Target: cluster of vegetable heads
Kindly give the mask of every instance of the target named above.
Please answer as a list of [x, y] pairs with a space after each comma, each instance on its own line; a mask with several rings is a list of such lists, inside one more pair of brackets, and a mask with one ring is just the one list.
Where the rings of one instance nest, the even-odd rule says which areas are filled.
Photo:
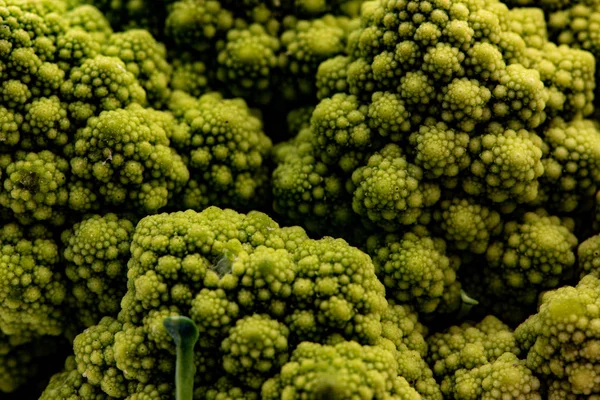
[[596, 60], [600, 60], [600, 0], [114, 0], [0, 0], [0, 399], [85, 400], [277, 400], [443, 400], [579, 400], [600, 398], [600, 90], [596, 88]]

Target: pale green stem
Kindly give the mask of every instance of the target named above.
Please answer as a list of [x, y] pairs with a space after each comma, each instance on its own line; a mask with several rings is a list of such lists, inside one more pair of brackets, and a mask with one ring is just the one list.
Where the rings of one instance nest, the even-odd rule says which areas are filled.
[[170, 316], [163, 319], [163, 325], [176, 344], [176, 400], [193, 400], [193, 393], [195, 369], [194, 358], [194, 348], [199, 336], [198, 330], [194, 322], [190, 318], [179, 316]]

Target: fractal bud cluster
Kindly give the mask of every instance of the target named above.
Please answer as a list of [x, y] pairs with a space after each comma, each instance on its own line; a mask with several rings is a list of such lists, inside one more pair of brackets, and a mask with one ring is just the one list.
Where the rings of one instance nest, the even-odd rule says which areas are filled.
[[597, 62], [600, 58], [600, 0], [0, 0], [0, 398], [5, 399], [80, 400], [272, 400], [319, 399], [426, 400], [576, 400], [600, 397], [600, 116]]

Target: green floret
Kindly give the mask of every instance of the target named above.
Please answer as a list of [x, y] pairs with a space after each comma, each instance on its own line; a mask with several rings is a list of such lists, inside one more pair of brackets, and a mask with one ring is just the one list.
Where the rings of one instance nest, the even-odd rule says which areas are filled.
[[452, 389], [445, 387], [447, 393], [457, 400], [493, 399], [498, 398], [516, 398], [526, 400], [541, 400], [540, 382], [530, 369], [525, 366], [525, 362], [518, 359], [515, 354], [508, 352], [499, 357], [495, 361], [470, 370], [458, 370], [452, 383]]
[[282, 24], [286, 18], [294, 18], [288, 14], [297, 15], [293, 9], [293, 7], [288, 0], [278, 1], [266, 0], [268, 1], [256, 0], [219, 0], [220, 4], [230, 11], [236, 17], [234, 22], [235, 26], [246, 26], [250, 24], [256, 23], [264, 26], [270, 34], [277, 35], [282, 26]]
[[[476, 368], [487, 368], [504, 354], [509, 353], [519, 356], [519, 349], [513, 333], [509, 327], [493, 316], [489, 315], [478, 323], [466, 322], [459, 326], [454, 326], [443, 332], [435, 333], [427, 339], [429, 350], [427, 360], [439, 382], [442, 381], [441, 386], [445, 396], [451, 396], [456, 389], [456, 380], [465, 374], [474, 374], [475, 376], [479, 373]], [[468, 392], [460, 395], [469, 396]], [[479, 397], [464, 397], [465, 399]]]
[[[202, 336], [201, 343], [203, 347], [209, 347], [205, 344], [216, 342], [215, 338], [222, 336], [232, 327], [233, 323], [240, 316], [240, 307], [236, 302], [228, 299], [225, 291], [221, 289], [212, 289], [204, 288], [191, 300], [190, 316], [196, 323], [199, 331]], [[200, 264], [201, 260], [193, 260]], [[206, 265], [205, 268], [209, 268], [212, 266]], [[191, 263], [192, 259], [186, 262]], [[189, 293], [192, 292], [188, 289]]]
[[[119, 371], [118, 375], [119, 379], [125, 378], [125, 382], [132, 380], [137, 383], [167, 383], [160, 381], [160, 376], [166, 374], [171, 375], [175, 370], [175, 359], [165, 359], [166, 354], [160, 350], [171, 344], [171, 339], [165, 334], [160, 335], [156, 341], [149, 334], [154, 334], [157, 329], [161, 329], [163, 319], [168, 316], [177, 316], [177, 311], [166, 314], [161, 314], [158, 323], [152, 323], [145, 326], [134, 326], [130, 324], [124, 324], [123, 329], [115, 334], [113, 347], [115, 364]], [[152, 315], [150, 312], [144, 322], [156, 322], [151, 320]], [[158, 352], [162, 357], [155, 357]], [[166, 328], [162, 327], [162, 331], [166, 332]]]
[[168, 398], [172, 395], [173, 391], [172, 385], [164, 383], [166, 384], [155, 385], [153, 384], [138, 384], [135, 389], [136, 390], [125, 399], [127, 400], [160, 400]]
[[[369, 257], [357, 249], [348, 246], [346, 242], [339, 239], [325, 238], [319, 241], [311, 241], [303, 242], [295, 253], [295, 260], [298, 264], [297, 280], [292, 284], [294, 301], [299, 305], [294, 313], [290, 313], [290, 328], [294, 332], [296, 312], [303, 310], [315, 310], [315, 319], [317, 331], [326, 328], [333, 329], [344, 326], [343, 333], [366, 343], [372, 342], [380, 334], [381, 328], [377, 315], [385, 310], [385, 301], [381, 296], [384, 291], [383, 286], [377, 279]], [[328, 266], [343, 265], [346, 268], [328, 268]]]
[[283, 51], [280, 56], [280, 65], [283, 71], [283, 81], [282, 94], [285, 100], [294, 101], [310, 98], [315, 92], [314, 82], [316, 73], [320, 63], [331, 57], [343, 54], [347, 33], [346, 29], [349, 29], [349, 20], [344, 17], [336, 17], [332, 15], [327, 15], [318, 19], [310, 20], [297, 20], [281, 34], [280, 39]]
[[[439, 96], [441, 101], [441, 116], [444, 121], [449, 123], [453, 123], [460, 129], [468, 132], [473, 131], [478, 123], [489, 120], [491, 116], [491, 111], [487, 104], [493, 96], [490, 90], [483, 86], [476, 80], [464, 78], [454, 78], [447, 86], [442, 89], [442, 94]], [[519, 98], [524, 96], [517, 94], [512, 96]], [[499, 94], [496, 98], [502, 98]], [[516, 86], [521, 86], [517, 83]]]
[[8, 335], [17, 335], [25, 341], [29, 338], [44, 335], [59, 335], [63, 332], [66, 316], [65, 303], [67, 291], [65, 279], [59, 269], [60, 257], [58, 247], [48, 231], [41, 226], [33, 226], [27, 229], [13, 223], [8, 223], [3, 225], [0, 231], [0, 249], [2, 256], [0, 260], [0, 330]]
[[[405, 75], [398, 77], [400, 85], [398, 92], [405, 100], [413, 105], [417, 105], [429, 103], [433, 95], [432, 78], [420, 70], [415, 71], [406, 71]], [[394, 57], [394, 62], [400, 64], [407, 64], [413, 66], [418, 63], [418, 59], [421, 55], [417, 44], [411, 41], [402, 41], [395, 46]], [[417, 89], [423, 89], [425, 92], [419, 93]]]
[[52, 376], [45, 390], [41, 395], [40, 400], [109, 400], [111, 397], [102, 392], [100, 389], [88, 383], [85, 378], [78, 372], [74, 357], [70, 356], [65, 362], [65, 366], [64, 370]]
[[382, 314], [381, 320], [382, 328], [382, 338], [390, 341], [399, 350], [405, 348], [412, 351], [416, 351], [422, 358], [426, 355], [428, 348], [424, 337], [427, 335], [427, 329], [423, 324], [418, 321], [418, 314], [411, 306], [394, 304], [391, 300], [386, 312]]
[[79, 32], [86, 32], [98, 43], [103, 43], [113, 32], [109, 22], [103, 13], [94, 6], [87, 4], [83, 4], [74, 8], [73, 8], [64, 14], [63, 18], [67, 21], [70, 28], [80, 28]]
[[36, 96], [48, 96], [55, 93], [59, 93], [59, 90], [64, 81], [65, 74], [60, 68], [58, 64], [47, 62], [45, 62], [38, 68], [34, 83], [31, 87], [32, 93]]
[[[465, 55], [457, 48], [445, 43], [438, 43], [433, 46], [429, 46], [423, 56], [422, 70], [429, 73], [435, 80], [448, 81], [453, 80], [453, 78], [462, 76], [464, 72], [462, 69], [461, 63], [464, 59]], [[381, 53], [378, 57], [386, 53]]]
[[598, 359], [597, 355], [598, 339], [598, 321], [600, 279], [588, 274], [575, 287], [567, 286], [545, 293], [542, 297], [538, 313], [531, 316], [516, 329], [515, 335], [522, 350], [527, 354], [526, 365], [543, 378], [546, 383], [553, 387], [554, 396], [562, 391], [566, 398], [580, 398], [579, 396], [592, 397], [600, 392], [598, 381]]
[[589, 116], [594, 112], [594, 105], [596, 82], [594, 75], [596, 68], [596, 62], [593, 54], [563, 45], [559, 46], [548, 44], [544, 47], [544, 54], [548, 54], [547, 58], [553, 64], [553, 68], [543, 69], [548, 65], [539, 64], [538, 68], [548, 75], [546, 86], [550, 86], [551, 98], [555, 104], [549, 104], [556, 110], [552, 115], [557, 115], [566, 118], [572, 118], [576, 119]]
[[308, 342], [300, 343], [292, 355], [290, 361], [283, 367], [280, 375], [266, 382], [262, 389], [262, 399], [329, 398], [349, 398], [400, 399], [405, 400], [422, 398], [415, 390], [411, 388], [406, 380], [397, 373], [398, 366], [393, 353], [380, 347], [362, 346], [355, 342], [344, 342], [331, 346]]
[[[484, 80], [498, 81], [502, 72], [506, 69], [506, 64], [502, 54], [499, 48], [490, 43], [484, 42], [474, 42], [467, 52], [467, 58], [464, 60], [467, 65], [466, 73], [471, 78], [479, 77]], [[456, 21], [457, 25], [462, 27], [461, 21]]]
[[266, 379], [267, 374], [278, 371], [288, 358], [288, 341], [289, 329], [283, 324], [264, 315], [255, 314], [251, 316], [239, 319], [221, 344], [221, 350], [223, 354], [223, 366], [224, 370], [251, 388], [259, 389]]
[[226, 41], [219, 46], [219, 53], [217, 58], [218, 66], [215, 77], [223, 84], [224, 91], [235, 97], [241, 97], [257, 104], [268, 104], [275, 92], [274, 85], [274, 79], [278, 71], [278, 52], [280, 44], [277, 38], [270, 35], [266, 32], [262, 25], [254, 24], [246, 29], [233, 29], [228, 31]]
[[[262, 203], [268, 178], [265, 162], [272, 145], [271, 140], [264, 134], [261, 120], [252, 115], [246, 103], [241, 99], [223, 99], [220, 94], [211, 93], [194, 100], [189, 98], [185, 103], [185, 111], [180, 108], [184, 102], [170, 102], [171, 110], [181, 116], [182, 136], [173, 139], [173, 145], [180, 149], [190, 170], [192, 178], [184, 191], [182, 205], [186, 208], [200, 209], [213, 204], [250, 209]], [[186, 96], [176, 91], [176, 95], [184, 100]]]
[[161, 43], [157, 42], [147, 30], [139, 29], [134, 29], [123, 32], [112, 34], [103, 45], [102, 54], [111, 57], [117, 57], [123, 61], [128, 72], [132, 73], [139, 83], [145, 90], [148, 102], [152, 107], [159, 109], [167, 103], [170, 95], [169, 83], [172, 69], [166, 59], [166, 47]]
[[523, 129], [516, 130], [506, 129], [499, 125], [491, 125], [487, 134], [472, 140], [469, 146], [474, 158], [470, 168], [473, 178], [465, 180], [462, 188], [471, 195], [480, 195], [484, 194], [495, 203], [505, 203], [511, 199], [524, 204], [535, 200], [538, 194], [539, 179], [544, 172], [544, 166], [542, 162], [542, 141], [534, 132]]
[[598, 277], [600, 277], [600, 235], [595, 235], [580, 243], [577, 249], [577, 259], [581, 279], [588, 274]]
[[321, 160], [327, 164], [333, 165], [337, 164], [345, 171], [353, 171], [361, 160], [361, 152], [371, 145], [372, 135], [366, 120], [368, 111], [366, 106], [360, 104], [355, 96], [343, 94], [336, 94], [331, 98], [325, 99], [318, 104], [311, 117], [311, 127], [314, 133], [313, 140]]
[[[238, 302], [249, 311], [253, 309], [265, 309], [275, 313], [284, 312], [281, 308], [283, 299], [288, 298], [293, 291], [292, 285], [298, 272], [293, 260], [289, 254], [281, 249], [276, 250], [265, 247], [259, 247], [252, 255], [240, 254], [231, 265], [231, 271], [247, 289], [243, 289], [243, 296], [238, 296]], [[218, 263], [216, 269], [221, 276], [225, 271], [220, 271]], [[277, 316], [283, 317], [283, 313]]]
[[6, 80], [1, 83], [0, 89], [0, 98], [4, 104], [11, 108], [21, 109], [27, 101], [31, 98], [32, 94], [27, 85], [18, 80]]
[[67, 104], [63, 102], [56, 96], [49, 97], [41, 97], [34, 100], [24, 107], [25, 114], [23, 123], [20, 128], [23, 133], [21, 144], [22, 149], [46, 148], [51, 147], [50, 144], [60, 148], [66, 145], [71, 139], [70, 130], [71, 125], [67, 113]]
[[8, 58], [6, 65], [9, 69], [9, 74], [15, 78], [20, 78], [26, 82], [30, 79], [31, 75], [35, 74], [40, 66], [42, 65], [42, 61], [33, 48], [29, 48], [22, 47], [13, 50]]
[[314, 111], [314, 106], [306, 106], [291, 110], [287, 115], [286, 120], [289, 133], [296, 135], [302, 130], [310, 127], [310, 122], [312, 115]]
[[589, 52], [562, 45], [558, 46], [553, 43], [545, 43], [541, 50], [529, 48], [528, 53], [530, 67], [540, 71], [540, 76], [549, 93], [547, 104], [547, 113], [549, 117], [558, 116], [569, 119], [573, 118], [577, 119], [591, 115], [594, 110], [594, 91], [596, 87], [596, 82], [594, 78], [596, 69], [594, 55]]
[[575, 262], [575, 249], [579, 240], [572, 234], [573, 224], [571, 220], [550, 216], [541, 211], [527, 213], [522, 217], [522, 222], [512, 221], [505, 223], [503, 231], [504, 240], [494, 242], [489, 246], [486, 254], [489, 267], [500, 277], [508, 287], [517, 288], [529, 287], [552, 288], [558, 286], [562, 279], [572, 275]]
[[548, 33], [544, 11], [539, 8], [527, 7], [529, 8], [512, 8], [507, 19], [510, 26], [509, 30], [518, 34], [522, 37], [528, 47], [538, 48], [542, 48], [544, 44], [548, 42]]
[[347, 76], [347, 71], [350, 60], [349, 56], [340, 55], [328, 59], [322, 62], [319, 66], [316, 73], [316, 87], [317, 91], [316, 95], [318, 99], [330, 98], [334, 93], [347, 92], [348, 87]]
[[572, 390], [572, 385], [567, 381], [557, 381], [556, 380], [547, 384], [547, 400], [582, 400], [590, 398], [594, 396], [590, 396], [574, 394]]
[[274, 150], [274, 156], [278, 161], [278, 166], [273, 172], [271, 181], [274, 198], [273, 208], [280, 214], [294, 223], [302, 223], [305, 228], [312, 232], [326, 232], [331, 225], [340, 228], [353, 226], [357, 219], [349, 205], [350, 195], [347, 190], [342, 174], [334, 167], [325, 164], [314, 154], [313, 135], [311, 128], [304, 128], [294, 140], [277, 145]]
[[543, 135], [545, 144], [543, 164], [545, 169], [544, 182], [548, 187], [546, 192], [551, 204], [560, 211], [572, 211], [577, 208], [582, 198], [594, 196], [600, 182], [600, 127], [596, 121], [588, 120], [576, 120], [567, 122], [560, 118], [554, 118], [549, 124]]
[[[49, 36], [53, 33], [58, 33], [54, 31], [43, 17], [23, 10], [19, 7], [14, 6], [9, 7], [3, 2], [1, 7], [4, 20], [9, 19], [14, 28], [7, 32], [5, 39], [17, 48], [27, 48], [32, 47], [40, 50], [48, 44], [41, 41], [36, 41], [36, 39], [41, 38], [47, 35]], [[27, 34], [25, 37], [23, 34], [23, 29]]]
[[2, 106], [0, 106], [0, 148], [3, 149], [15, 146], [19, 143], [21, 135], [20, 134], [20, 126], [23, 121], [23, 116], [19, 113], [17, 113]]
[[92, 33], [80, 29], [69, 29], [65, 34], [58, 37], [57, 42], [57, 66], [63, 71], [68, 72], [72, 66], [79, 65], [86, 59], [96, 57], [100, 52], [101, 45], [99, 40], [95, 39]]
[[443, 396], [439, 385], [434, 378], [431, 370], [425, 361], [414, 351], [409, 351], [401, 350], [397, 353], [398, 371], [399, 375], [403, 378], [418, 392], [422, 399], [427, 400], [442, 400]]
[[42, 151], [38, 153], [27, 153], [18, 151], [15, 155], [14, 159], [4, 170], [5, 174], [3, 184], [4, 191], [0, 191], [0, 205], [12, 210], [16, 218], [24, 223], [30, 223], [36, 221], [48, 221], [54, 224], [59, 225], [63, 223], [65, 218], [64, 209], [68, 200], [67, 180], [69, 166], [66, 160], [49, 151]]
[[[427, 334], [427, 329], [417, 321], [417, 314], [411, 307], [396, 305], [391, 302], [386, 313], [382, 314], [382, 336], [376, 345], [393, 353], [398, 364], [398, 375], [407, 380], [410, 385], [416, 389], [423, 399], [430, 400], [442, 400], [442, 394], [439, 386], [433, 377], [433, 373], [423, 358], [427, 352], [427, 344], [423, 336]], [[334, 344], [342, 342], [341, 338], [330, 337], [327, 344]]]
[[194, 395], [195, 398], [200, 398], [208, 400], [259, 400], [260, 397], [258, 392], [241, 387], [234, 381], [227, 377], [221, 377], [216, 383], [211, 386], [200, 387], [195, 390]]
[[436, 177], [445, 176], [452, 177], [457, 176], [459, 172], [470, 166], [471, 162], [468, 150], [470, 138], [467, 133], [456, 131], [450, 128], [443, 122], [439, 122], [435, 123], [433, 121], [420, 126], [418, 131], [411, 134], [409, 138], [409, 142], [413, 147], [415, 164], [425, 169], [427, 174]]
[[[86, 378], [78, 384], [91, 386], [90, 389], [97, 393], [119, 398], [126, 397], [128, 393], [127, 382], [117, 369], [112, 348], [115, 340], [115, 334], [122, 330], [122, 324], [110, 317], [105, 317], [97, 324], [87, 329], [76, 337], [73, 343], [73, 348], [78, 376]], [[63, 383], [65, 390], [72, 390], [72, 386], [76, 387], [76, 383], [68, 382]], [[69, 380], [74, 377], [63, 378]], [[105, 348], [111, 350], [106, 352]]]
[[98, 210], [101, 204], [97, 201], [98, 197], [96, 193], [94, 185], [90, 182], [85, 182], [78, 180], [73, 182], [69, 182], [68, 191], [69, 189], [69, 200], [68, 205], [69, 209], [79, 212], [88, 212], [92, 210]]
[[166, 206], [169, 199], [182, 189], [189, 178], [189, 172], [182, 159], [169, 145], [169, 134], [164, 128], [165, 119], [156, 114], [161, 112], [145, 109], [135, 104], [127, 108], [102, 112], [99, 116], [88, 119], [86, 127], [77, 131], [74, 146], [74, 156], [71, 160], [71, 171], [77, 178], [93, 183], [99, 196], [105, 204], [123, 206], [130, 202], [129, 208], [138, 208], [150, 213]]
[[440, 197], [440, 188], [435, 184], [423, 180], [423, 170], [419, 167], [409, 163], [398, 146], [394, 144], [389, 144], [380, 151], [369, 158], [366, 166], [358, 168], [352, 175], [352, 180], [355, 186], [352, 203], [353, 210], [360, 215], [367, 218], [375, 224], [386, 229], [391, 229], [403, 225], [414, 224], [427, 212], [427, 208], [436, 203]]
[[[600, 20], [600, 3], [594, 0], [582, 1], [573, 4], [569, 4], [569, 8], [549, 14], [548, 19], [548, 26], [550, 35], [555, 42], [564, 46], [559, 47], [563, 53], [571, 52], [572, 63], [564, 65], [573, 69], [573, 71], [566, 68], [561, 69], [563, 86], [571, 86], [577, 96], [575, 105], [581, 107], [588, 106], [583, 115], [589, 115], [593, 110], [594, 90], [595, 86], [594, 71], [598, 72], [598, 68], [594, 68], [594, 57], [597, 61], [600, 51], [600, 37], [597, 27]], [[588, 51], [579, 51], [574, 49], [580, 49]]]
[[387, 296], [394, 298], [401, 304], [414, 304], [417, 310], [424, 313], [433, 313], [444, 299], [443, 295], [446, 290], [456, 282], [456, 272], [457, 266], [445, 255], [446, 245], [442, 239], [431, 237], [425, 228], [419, 227], [403, 235], [391, 234], [385, 235], [375, 235], [368, 238], [366, 245], [367, 251], [373, 259], [377, 275], [386, 287]]
[[477, 254], [482, 254], [486, 252], [490, 240], [502, 232], [502, 222], [499, 212], [477, 203], [474, 199], [470, 198], [466, 199], [456, 198], [451, 200], [444, 200], [440, 202], [438, 207], [433, 214], [433, 218], [444, 237], [453, 247], [459, 250], [468, 250]]
[[[375, 56], [371, 65], [372, 79], [374, 80], [376, 85], [383, 87], [390, 86], [397, 86], [400, 78], [400, 68], [393, 52], [385, 51], [378, 55]], [[353, 77], [356, 78], [356, 70], [353, 69]], [[423, 65], [424, 69], [427, 66]]]
[[594, 0], [585, 1], [571, 2], [570, 7], [550, 13], [548, 19], [548, 27], [551, 34], [557, 43], [569, 45], [571, 47], [582, 48], [590, 51], [595, 55], [600, 49], [600, 37], [594, 26], [600, 16], [598, 8], [598, 2]]
[[[86, 377], [77, 371], [77, 364], [74, 356], [70, 356], [66, 359], [63, 371], [52, 376], [45, 390], [41, 395], [40, 400], [111, 400], [117, 398], [106, 394], [99, 387], [92, 385], [86, 381]], [[128, 400], [160, 400], [168, 398], [173, 393], [173, 388], [171, 384], [163, 384], [159, 385], [147, 384], [129, 384], [130, 394], [125, 398]]]
[[129, 249], [134, 228], [133, 224], [129, 219], [121, 218], [114, 214], [107, 214], [103, 216], [97, 215], [90, 216], [77, 223], [70, 229], [63, 232], [61, 238], [64, 245], [64, 258], [66, 259], [65, 274], [71, 282], [70, 289], [73, 296], [77, 316], [84, 326], [90, 326], [98, 322], [102, 316], [116, 316], [119, 310], [120, 301], [126, 290], [126, 279], [123, 279], [130, 254]]
[[174, 41], [176, 45], [182, 48], [192, 48], [199, 51], [203, 51], [211, 47], [210, 42], [216, 40], [219, 36], [223, 37], [234, 24], [232, 13], [228, 10], [222, 8], [219, 1], [209, 0], [179, 0], [169, 4], [165, 21], [165, 35], [169, 38]]
[[[127, 71], [125, 63], [118, 58], [99, 55], [93, 58], [85, 60], [82, 64], [71, 69], [69, 77], [61, 87], [61, 95], [71, 103], [69, 109], [76, 119], [84, 121], [92, 115], [77, 116], [82, 109], [95, 111], [114, 110], [124, 107], [132, 103], [145, 104], [146, 100], [146, 94], [131, 72]], [[97, 76], [103, 79], [91, 79]]]
[[396, 142], [401, 141], [403, 133], [409, 132], [411, 128], [411, 124], [409, 120], [409, 114], [406, 110], [403, 100], [396, 94], [387, 92], [375, 92], [372, 97], [372, 101], [369, 105], [368, 110], [368, 123], [370, 127], [380, 135], [384, 137], [389, 137], [391, 141]]
[[209, 91], [209, 72], [206, 66], [202, 61], [194, 60], [190, 53], [182, 53], [178, 52], [176, 58], [170, 61], [173, 69], [170, 83], [170, 87], [175, 91], [182, 91], [188, 93], [192, 96], [199, 97]]
[[575, 249], [578, 243], [577, 239], [572, 233], [574, 226], [573, 220], [550, 215], [542, 210], [525, 213], [520, 220], [509, 221], [504, 224], [502, 237], [491, 242], [486, 251], [486, 264], [482, 267], [477, 261], [463, 268], [467, 273], [461, 281], [469, 294], [480, 302], [481, 311], [492, 312], [510, 323], [519, 323], [534, 311], [540, 292], [557, 287], [575, 275]]
[[[371, 96], [373, 92], [378, 88], [373, 78], [373, 73], [370, 64], [362, 58], [353, 61], [348, 64], [346, 73], [348, 88], [348, 92], [364, 101], [368, 100]], [[333, 92], [330, 97], [334, 94]]]

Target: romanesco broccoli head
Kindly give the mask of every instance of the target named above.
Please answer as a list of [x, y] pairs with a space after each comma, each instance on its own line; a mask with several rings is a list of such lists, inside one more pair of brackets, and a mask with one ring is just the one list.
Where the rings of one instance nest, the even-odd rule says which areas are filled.
[[312, 398], [316, 399], [331, 398], [344, 398], [363, 397], [375, 399], [417, 399], [422, 398], [415, 389], [411, 388], [406, 380], [397, 374], [397, 364], [393, 354], [380, 347], [374, 346], [363, 346], [355, 342], [344, 342], [331, 346], [308, 342], [299, 343], [290, 360], [283, 368], [281, 374], [270, 380], [263, 386], [261, 394], [263, 399], [281, 399]]
[[110, 213], [105, 215], [93, 215], [85, 218], [62, 233], [61, 238], [64, 246], [63, 255], [66, 262], [65, 271], [66, 276], [70, 283], [69, 288], [76, 304], [75, 311], [83, 326], [90, 326], [95, 324], [104, 316], [116, 316], [120, 307], [120, 301], [126, 290], [126, 280], [122, 278], [126, 273], [126, 267], [130, 254], [129, 250], [134, 228], [133, 221]]
[[561, 392], [569, 396], [591, 396], [600, 391], [597, 381], [597, 359], [596, 355], [598, 320], [598, 288], [600, 281], [592, 275], [587, 275], [575, 286], [565, 286], [545, 293], [542, 297], [538, 313], [532, 315], [516, 329], [515, 336], [521, 349], [526, 355], [526, 365], [553, 387], [554, 396]]
[[[265, 214], [253, 212], [246, 215], [210, 206], [200, 213], [191, 211], [149, 216], [139, 222], [133, 234], [127, 271], [128, 283], [118, 316], [104, 318], [75, 338], [74, 349], [78, 371], [86, 377], [88, 382], [112, 397], [127, 397], [140, 385], [169, 383], [174, 369], [174, 348], [161, 322], [168, 316], [189, 315], [198, 327], [200, 339], [194, 352], [197, 363], [196, 385], [204, 388], [222, 375], [249, 391], [258, 391], [266, 380], [280, 372], [299, 343], [308, 340], [319, 343], [334, 335], [363, 344], [377, 344], [383, 336], [394, 346], [412, 351], [420, 358], [425, 350], [423, 336], [424, 330], [410, 310], [398, 306], [389, 312], [383, 286], [375, 275], [375, 269], [369, 257], [340, 239], [327, 238], [312, 241], [301, 228], [281, 228]], [[84, 220], [63, 238], [77, 244], [76, 237], [89, 224], [107, 224], [119, 230], [117, 217], [109, 215]], [[66, 254], [74, 260], [78, 258], [72, 249]], [[121, 227], [124, 242], [129, 232]]]
[[58, 267], [60, 260], [58, 245], [48, 230], [39, 224], [26, 227], [16, 223], [7, 223], [2, 225], [0, 239], [0, 330], [7, 335], [14, 335], [24, 341], [43, 335], [57, 336], [63, 333], [67, 320], [66, 300], [67, 292], [65, 277]]
[[[449, 292], [448, 288], [456, 283], [456, 271], [458, 267], [446, 254], [446, 244], [442, 239], [431, 237], [427, 230], [422, 227], [418, 227], [402, 235], [391, 234], [370, 236], [367, 240], [367, 251], [373, 259], [376, 274], [386, 287], [387, 298], [393, 298], [401, 304], [413, 304], [421, 313], [433, 313], [444, 300], [444, 292]], [[447, 311], [452, 311], [452, 307], [447, 307]], [[457, 302], [450, 302], [451, 306]]]

